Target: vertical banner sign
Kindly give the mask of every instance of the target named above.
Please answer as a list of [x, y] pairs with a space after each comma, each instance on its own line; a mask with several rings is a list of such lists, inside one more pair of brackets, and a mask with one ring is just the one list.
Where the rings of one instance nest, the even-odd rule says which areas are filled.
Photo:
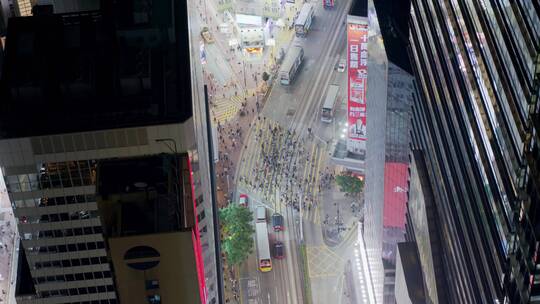
[[366, 100], [367, 78], [367, 59], [368, 53], [367, 49], [368, 31], [368, 26], [367, 22], [359, 22], [355, 20], [352, 23], [350, 19], [347, 25], [347, 38], [348, 84], [348, 136], [350, 140], [361, 141], [367, 140], [366, 131]]

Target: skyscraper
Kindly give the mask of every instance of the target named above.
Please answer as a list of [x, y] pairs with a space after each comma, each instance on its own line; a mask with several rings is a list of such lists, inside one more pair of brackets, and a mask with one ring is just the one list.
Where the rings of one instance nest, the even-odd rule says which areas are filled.
[[379, 24], [378, 14], [372, 1], [368, 1], [367, 15], [369, 22], [367, 81], [367, 134], [365, 168], [365, 179], [363, 240], [358, 243], [364, 243], [374, 292], [375, 303], [395, 303], [394, 289], [397, 249], [397, 243], [405, 240], [405, 227], [407, 192], [407, 179], [410, 114], [410, 106], [412, 102], [412, 75], [391, 61], [396, 58], [387, 56], [386, 47]]
[[[198, 282], [203, 303], [218, 303], [219, 279], [213, 221], [213, 203], [210, 183], [209, 141], [201, 69], [189, 58], [197, 58], [198, 46], [191, 46], [186, 3], [181, 1], [157, 1], [149, 5], [134, 5], [132, 0], [121, 0], [113, 2], [105, 1], [100, 10], [10, 19], [7, 33], [6, 58], [1, 80], [0, 111], [0, 161], [22, 241], [21, 253], [23, 258], [17, 283], [19, 303], [117, 303], [115, 273], [111, 266], [118, 255], [112, 256], [111, 246], [104, 237], [104, 230], [109, 228], [98, 208], [96, 188], [100, 165], [115, 160], [138, 158], [142, 160], [159, 154], [182, 155], [182, 160], [189, 160], [192, 194], [180, 201], [192, 206], [196, 220], [183, 220], [182, 228], [193, 231], [194, 243], [185, 250], [196, 250]], [[108, 236], [125, 236], [133, 231], [121, 230]], [[180, 204], [173, 204], [169, 211], [177, 215]], [[176, 166], [178, 181], [180, 173], [187, 166]], [[189, 193], [189, 186], [182, 184], [182, 192]], [[143, 189], [145, 183], [136, 182]], [[164, 198], [154, 201], [164, 202]]]
[[538, 120], [539, 108], [537, 100], [539, 86], [538, 73], [540, 33], [539, 7], [536, 1], [434, 1], [412, 0], [409, 52], [416, 80], [417, 95], [413, 107], [412, 147], [423, 152], [430, 187], [433, 191], [433, 207], [438, 216], [441, 246], [442, 269], [446, 278], [448, 299], [454, 303], [526, 303], [539, 301], [538, 235], [540, 231], [538, 162], [540, 158], [538, 146]]

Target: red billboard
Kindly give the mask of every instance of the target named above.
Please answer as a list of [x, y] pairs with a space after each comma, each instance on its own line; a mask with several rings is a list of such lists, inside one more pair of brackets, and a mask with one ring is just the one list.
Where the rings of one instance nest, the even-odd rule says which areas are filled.
[[367, 140], [366, 131], [366, 100], [367, 78], [367, 54], [368, 26], [367, 22], [353, 19], [349, 17], [347, 28], [347, 51], [348, 73], [348, 140], [363, 141]]
[[406, 216], [408, 196], [408, 179], [409, 175], [408, 170], [408, 163], [386, 162], [384, 172], [384, 199], [383, 224], [385, 228], [388, 227], [405, 229]]

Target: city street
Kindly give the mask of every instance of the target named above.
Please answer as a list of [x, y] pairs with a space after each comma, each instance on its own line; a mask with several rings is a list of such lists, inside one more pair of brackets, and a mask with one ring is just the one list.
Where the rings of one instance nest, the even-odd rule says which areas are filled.
[[[271, 214], [277, 212], [283, 215], [286, 223], [284, 232], [270, 233], [270, 244], [280, 240], [286, 245], [285, 260], [273, 259], [273, 270], [269, 274], [258, 271], [256, 250], [239, 270], [242, 303], [302, 303], [305, 296], [312, 297], [312, 303], [328, 303], [342, 298], [345, 267], [346, 260], [353, 258], [351, 249], [356, 229], [349, 230], [341, 245], [330, 249], [323, 240], [322, 232], [324, 216], [319, 198], [320, 176], [332, 170], [327, 168], [329, 144], [337, 133], [336, 124], [324, 124], [320, 122], [320, 108], [329, 84], [338, 84], [342, 87], [341, 96], [346, 96], [346, 76], [333, 71], [345, 46], [345, 22], [347, 2], [337, 2], [334, 10], [325, 10], [317, 3], [313, 2], [316, 8], [315, 21], [307, 38], [294, 38], [292, 45], [301, 45], [305, 50], [304, 61], [291, 86], [283, 86], [275, 81], [260, 115], [251, 126], [248, 137], [244, 145], [237, 171], [238, 183], [237, 194], [246, 193], [250, 198], [250, 205], [253, 211], [260, 205], [265, 205]], [[319, 48], [311, 45], [325, 45], [329, 47]], [[299, 226], [301, 216], [303, 227]]]
[[[356, 227], [349, 208], [343, 207], [340, 217], [339, 205], [350, 206], [349, 200], [341, 198], [333, 182], [335, 169], [329, 160], [329, 151], [332, 143], [340, 133], [341, 126], [335, 122], [346, 115], [347, 74], [337, 72], [336, 67], [340, 58], [344, 58], [346, 41], [345, 22], [350, 1], [337, 1], [334, 10], [324, 10], [320, 2], [312, 1], [315, 11], [315, 17], [309, 33], [305, 38], [295, 38], [293, 28], [280, 28], [275, 33], [276, 46], [257, 57], [248, 56], [238, 49], [228, 47], [228, 36], [216, 30], [212, 31], [215, 43], [204, 43], [205, 56], [203, 68], [210, 95], [211, 113], [218, 129], [219, 159], [217, 166], [219, 206], [238, 201], [239, 194], [248, 194], [249, 206], [254, 213], [257, 207], [263, 205], [267, 210], [270, 249], [277, 240], [285, 245], [284, 259], [272, 259], [273, 270], [267, 274], [259, 271], [256, 247], [246, 262], [232, 271], [228, 267], [225, 273], [226, 303], [303, 303], [305, 297], [310, 297], [312, 303], [329, 303], [339, 299], [338, 303], [349, 303], [346, 297], [345, 278], [347, 261], [354, 259], [352, 247], [355, 241]], [[278, 49], [286, 51], [292, 45], [304, 47], [304, 60], [290, 86], [281, 86], [273, 63]], [[320, 111], [329, 84], [339, 85], [340, 89], [334, 123], [321, 123]], [[200, 28], [204, 23], [211, 29], [218, 29], [221, 17], [211, 0], [198, 5]], [[275, 233], [270, 225], [270, 216], [275, 213], [283, 214], [285, 230]], [[303, 3], [285, 6], [284, 18], [290, 22]], [[269, 93], [263, 90], [262, 74], [265, 70], [273, 78]], [[253, 12], [256, 8], [247, 7], [238, 11]]]

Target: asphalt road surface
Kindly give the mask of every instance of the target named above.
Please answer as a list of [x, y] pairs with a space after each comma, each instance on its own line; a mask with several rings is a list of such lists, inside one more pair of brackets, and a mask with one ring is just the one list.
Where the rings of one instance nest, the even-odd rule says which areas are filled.
[[[351, 0], [337, 1], [334, 10], [323, 10], [321, 1], [312, 1], [316, 9], [314, 22], [306, 38], [294, 38], [292, 45], [301, 45], [304, 49], [304, 61], [292, 84], [285, 87], [276, 82], [261, 113], [268, 121], [254, 125], [243, 152], [239, 177], [244, 175], [248, 182], [253, 176], [251, 169], [259, 160], [261, 143], [256, 141], [254, 134], [260, 131], [263, 137], [270, 141], [272, 135], [265, 128], [270, 124], [294, 131], [300, 136], [306, 134], [309, 127], [326, 135], [307, 138], [304, 147], [307, 154], [296, 154], [291, 158], [298, 163], [298, 171], [306, 177], [305, 192], [315, 191], [316, 180], [327, 150], [327, 141], [332, 135], [331, 127], [321, 125], [319, 113], [328, 85], [336, 81], [343, 82], [343, 76], [336, 76], [335, 67], [345, 47], [346, 39], [345, 26], [346, 14]], [[252, 187], [239, 185], [237, 193], [247, 193], [250, 198], [250, 206], [254, 211], [256, 206], [262, 204], [269, 208], [268, 216], [277, 210], [285, 217], [285, 231], [274, 233], [269, 225], [269, 237], [271, 246], [277, 239], [285, 244], [285, 258], [281, 260], [273, 259], [273, 270], [268, 273], [261, 273], [257, 268], [256, 250], [240, 270], [240, 279], [242, 303], [268, 303], [291, 304], [302, 303], [305, 295], [301, 261], [298, 250], [300, 239], [300, 214], [276, 196], [276, 181], [281, 180], [283, 171], [279, 170], [266, 177], [268, 186], [254, 191]], [[341, 251], [349, 253], [346, 243], [335, 252], [323, 245], [319, 216], [315, 209], [310, 212], [304, 210], [302, 215], [304, 239], [311, 265], [311, 279], [318, 288], [312, 291], [314, 303], [335, 303], [343, 285]], [[277, 140], [277, 149], [283, 149], [278, 144], [283, 141]]]

